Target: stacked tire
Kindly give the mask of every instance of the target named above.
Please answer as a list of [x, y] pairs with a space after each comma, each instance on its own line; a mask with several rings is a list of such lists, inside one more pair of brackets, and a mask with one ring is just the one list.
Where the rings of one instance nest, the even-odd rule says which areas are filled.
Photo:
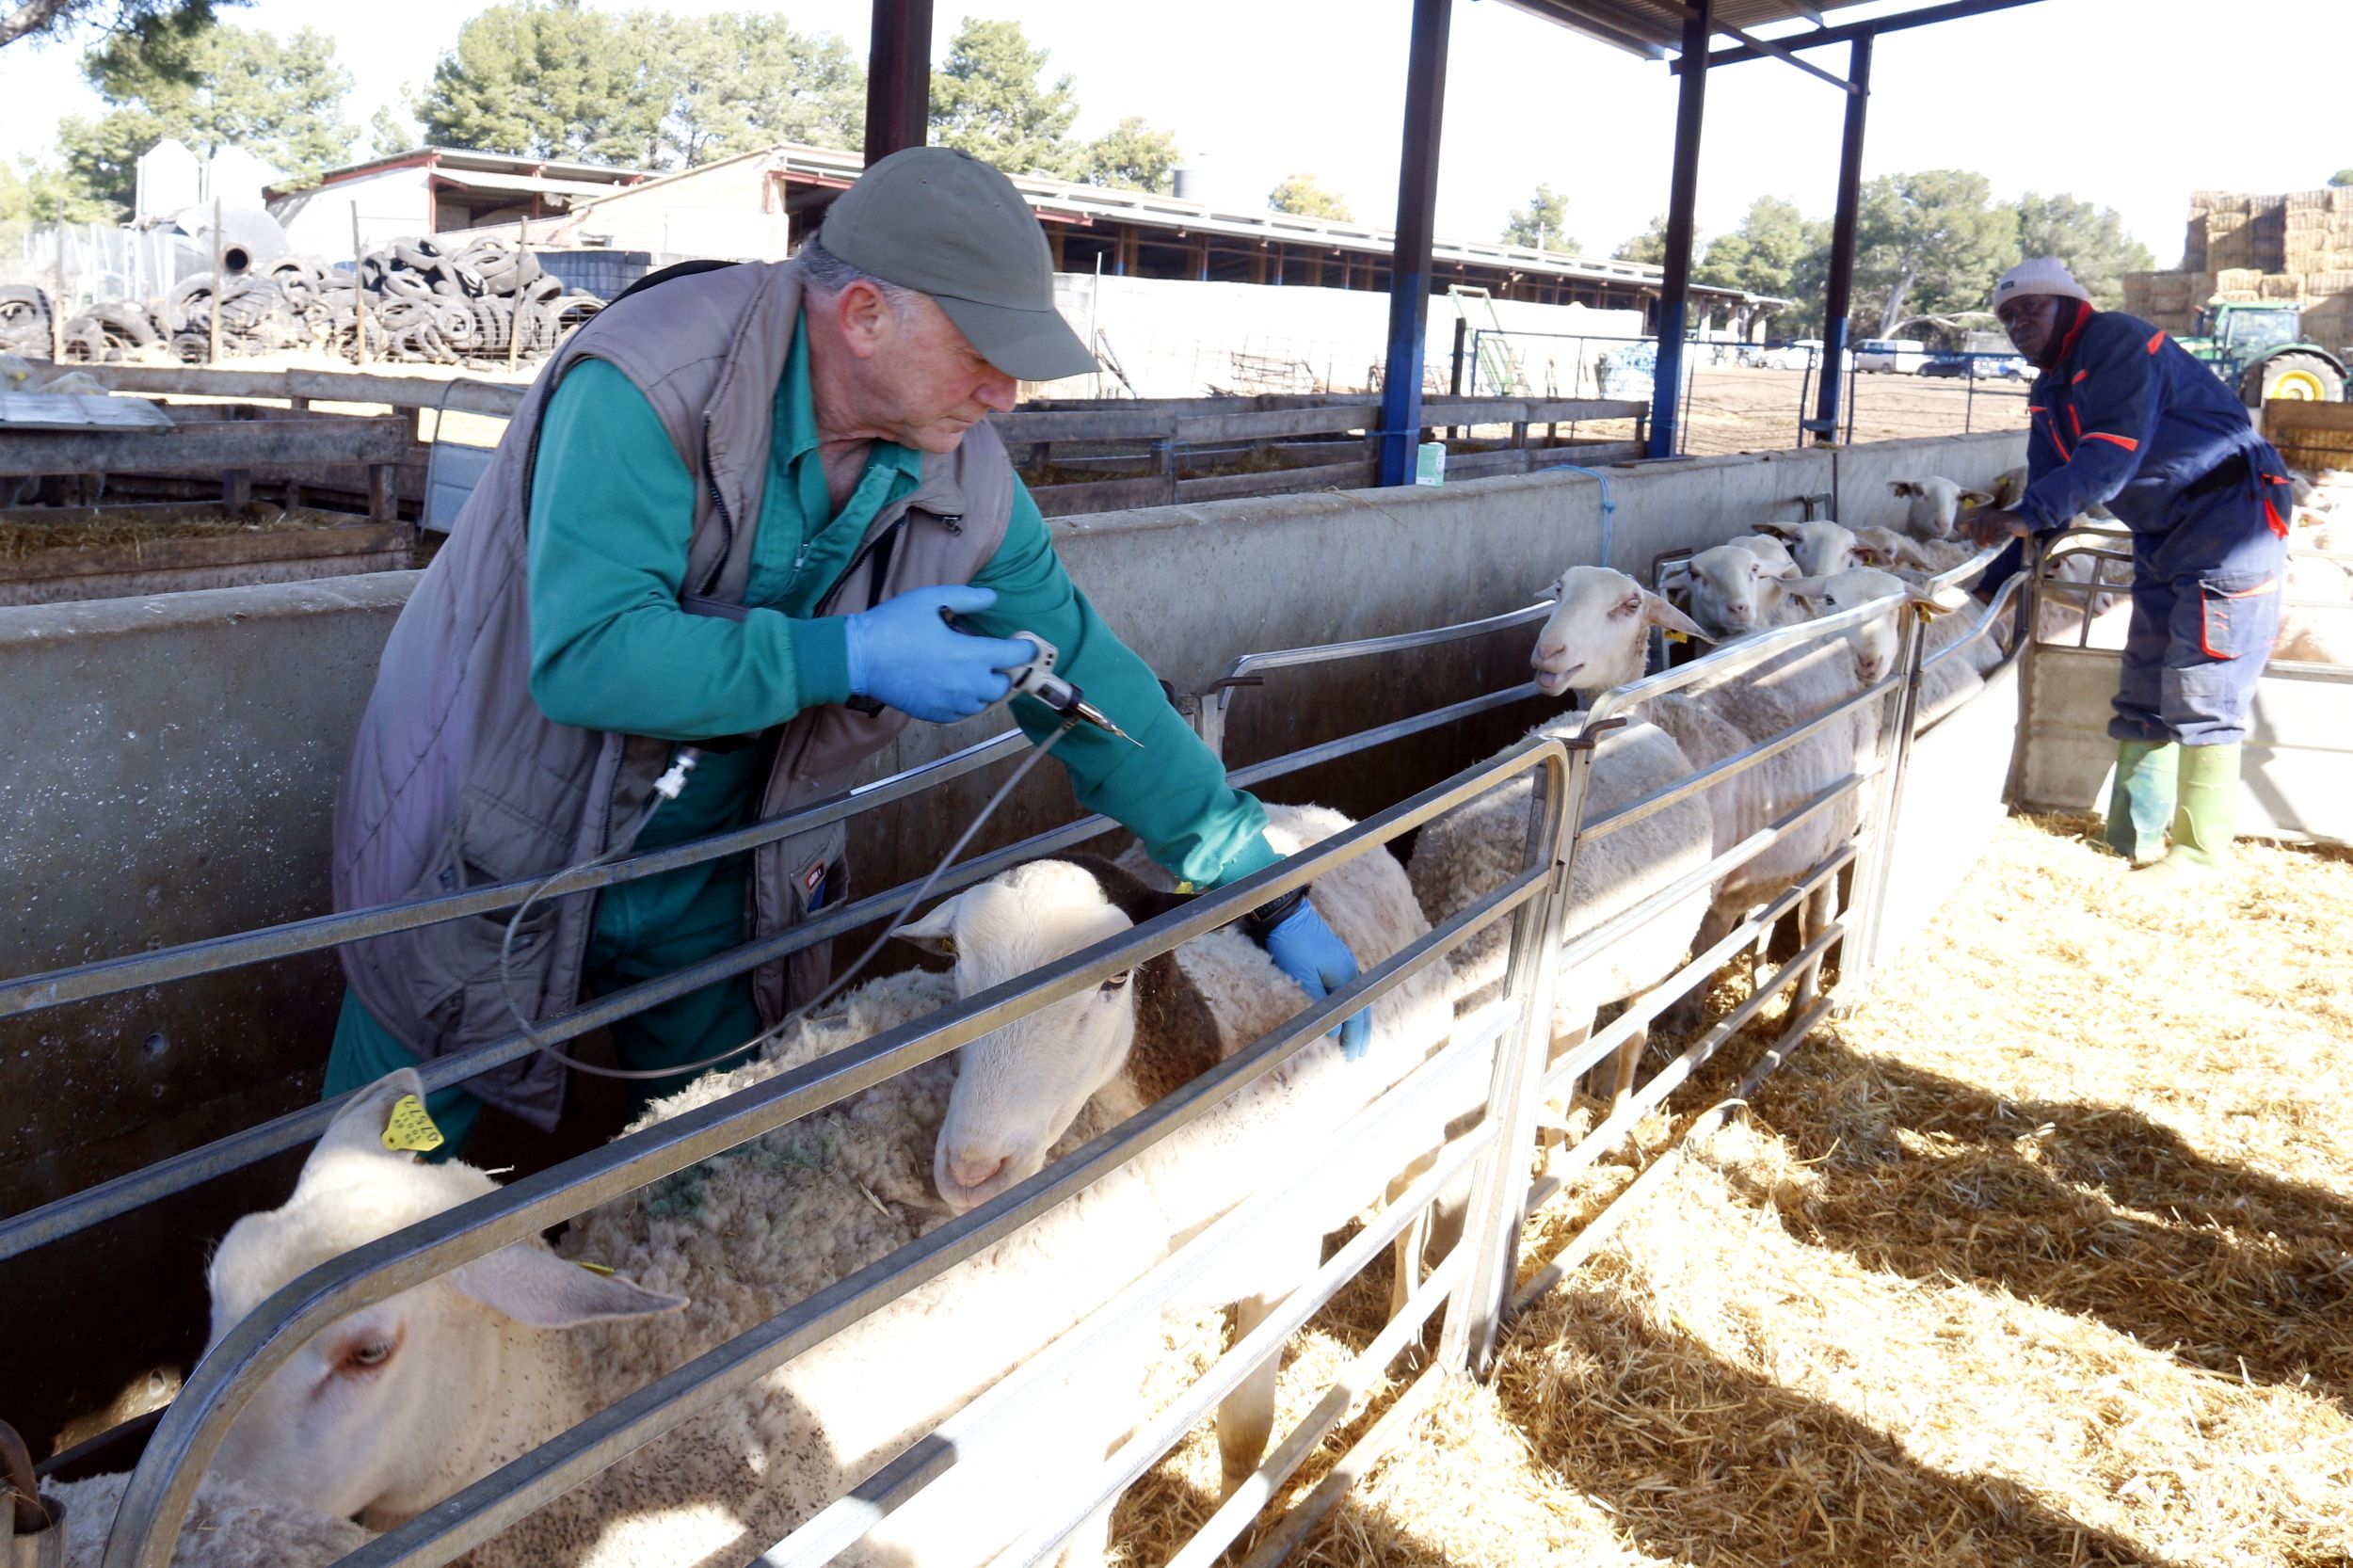
[[[196, 274], [151, 304], [111, 300], [70, 319], [61, 331], [67, 360], [103, 363], [160, 344], [183, 363], [202, 364], [211, 359], [215, 314], [224, 358], [316, 346], [357, 361], [363, 337], [368, 359], [450, 364], [496, 364], [541, 358], [604, 305], [597, 296], [568, 292], [527, 250], [503, 239], [477, 239], [451, 251], [430, 237], [401, 240], [362, 255], [357, 277], [306, 257], [287, 256], [217, 280], [211, 272]], [[46, 356], [51, 348], [49, 301], [34, 285], [0, 286], [0, 351]]]

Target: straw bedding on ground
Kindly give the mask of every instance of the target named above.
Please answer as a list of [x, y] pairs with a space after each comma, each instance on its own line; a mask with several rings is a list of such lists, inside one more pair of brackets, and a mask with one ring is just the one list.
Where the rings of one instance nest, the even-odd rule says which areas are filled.
[[[1333, 1565], [1708, 1564], [2263, 1564], [2292, 1568], [2353, 1562], [2353, 1136], [2335, 1106], [2353, 1020], [2353, 856], [2248, 845], [2227, 891], [2156, 905], [2069, 823], [2015, 820], [1924, 942], [1856, 1013], [1817, 1032], [1726, 1129], [1691, 1146], [1597, 1257], [1513, 1326], [1491, 1384], [1451, 1385], [1293, 1560]], [[1769, 1019], [1529, 1227], [1531, 1269], [1724, 1094], [1772, 1027]], [[1160, 1563], [1215, 1504], [1215, 1448], [1198, 1432], [1122, 1504], [1116, 1531], [1131, 1562]], [[1291, 1418], [1378, 1325], [1386, 1286], [1379, 1269], [1337, 1301], [1289, 1352], [1284, 1415]], [[1215, 1353], [1216, 1323], [1205, 1319], [1171, 1332], [1196, 1367]], [[1404, 1384], [1393, 1377], [1342, 1434], [1360, 1432]], [[1286, 1493], [1293, 1500], [1331, 1464], [1327, 1449]]]

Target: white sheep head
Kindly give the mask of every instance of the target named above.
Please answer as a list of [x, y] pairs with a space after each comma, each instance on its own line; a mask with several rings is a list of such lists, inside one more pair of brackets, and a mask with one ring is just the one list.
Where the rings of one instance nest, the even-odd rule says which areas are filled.
[[[1833, 615], [1875, 600], [1892, 598], [1925, 606], [1934, 613], [1945, 613], [1969, 598], [1956, 589], [1943, 600], [1887, 571], [1870, 568], [1852, 568], [1826, 577], [1802, 579], [1790, 586], [1816, 616]], [[1846, 630], [1844, 637], [1853, 654], [1855, 677], [1865, 686], [1888, 675], [1897, 658], [1899, 626], [1894, 614], [1876, 616]]]
[[1856, 535], [1839, 523], [1826, 520], [1815, 520], [1794, 524], [1769, 525], [1789, 541], [1786, 552], [1798, 568], [1783, 577], [1827, 577], [1858, 564], [1855, 553]]
[[[977, 1207], [1042, 1169], [1052, 1147], [1095, 1096], [1121, 1074], [1136, 1043], [1140, 1010], [1152, 1010], [1151, 1023], [1182, 984], [1174, 959], [1164, 953], [985, 1034], [956, 1052], [956, 1078], [935, 1151], [934, 1178], [941, 1198], [957, 1213]], [[1030, 862], [966, 890], [896, 934], [923, 948], [952, 957], [958, 994], [968, 996], [1020, 977], [1098, 942], [1116, 937], [1180, 899], [1152, 891], [1105, 861], [1080, 856]]]
[[1787, 543], [1775, 534], [1795, 525], [1762, 525], [1766, 531], [1747, 535], [1729, 541], [1733, 545], [1747, 550], [1763, 563], [1769, 574], [1785, 580], [1803, 575]]
[[1934, 564], [1910, 536], [1881, 526], [1871, 526], [1854, 530], [1853, 565], [1894, 570], [1899, 569], [1932, 570]]
[[[1657, 626], [1705, 639], [1708, 633], [1671, 604], [1621, 571], [1595, 566], [1578, 566], [1566, 568], [1545, 590], [1556, 605], [1541, 630], [1530, 660], [1539, 690], [1556, 696], [1574, 690], [1584, 698], [1641, 679], [1645, 671], [1649, 628]], [[1738, 552], [1753, 566], [1756, 557]]]
[[[306, 1344], [270, 1377], [237, 1417], [214, 1461], [214, 1472], [274, 1496], [383, 1528], [420, 1512], [485, 1470], [491, 1459], [480, 1393], [498, 1386], [507, 1337], [519, 1328], [547, 1330], [676, 1310], [687, 1302], [563, 1261], [536, 1239], [511, 1245], [340, 1320]], [[424, 1096], [417, 1073], [403, 1069], [358, 1092], [327, 1128], [284, 1206], [238, 1219], [210, 1261], [211, 1346], [278, 1290], [321, 1263], [494, 1190], [488, 1175], [456, 1160], [431, 1165], [381, 1141], [392, 1108], [403, 1096]]]
[[1889, 481], [1890, 490], [1896, 498], [1908, 501], [1907, 531], [1916, 537], [1935, 541], [1954, 537], [1963, 508], [1977, 508], [1995, 504], [1994, 493], [1983, 490], [1966, 489], [1948, 478], [1933, 476], [1920, 479]]
[[1721, 639], [1742, 636], [1783, 623], [1786, 616], [1784, 603], [1791, 584], [1773, 574], [1755, 554], [1737, 545], [1721, 545], [1697, 552], [1688, 560], [1688, 603], [1691, 619], [1710, 637]]

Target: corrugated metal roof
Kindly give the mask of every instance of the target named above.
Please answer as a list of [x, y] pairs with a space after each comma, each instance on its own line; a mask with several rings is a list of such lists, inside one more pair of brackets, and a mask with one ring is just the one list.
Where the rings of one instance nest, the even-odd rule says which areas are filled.
[[[1680, 0], [1504, 0], [1505, 4], [1635, 53], [1656, 58], [1680, 52], [1685, 8]], [[1750, 31], [1785, 22], [1809, 21], [1820, 25], [1827, 13], [1863, 4], [1866, 0], [1820, 0], [1811, 5], [1791, 0], [1716, 0], [1711, 18], [1715, 29]]]

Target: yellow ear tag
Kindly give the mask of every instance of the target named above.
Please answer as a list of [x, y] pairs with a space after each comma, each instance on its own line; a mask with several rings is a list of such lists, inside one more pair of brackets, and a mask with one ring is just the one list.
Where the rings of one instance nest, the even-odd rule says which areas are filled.
[[1687, 643], [1690, 640], [1689, 634], [1676, 630], [1662, 628], [1663, 636], [1667, 641], [1674, 643]]
[[382, 1136], [383, 1147], [392, 1151], [429, 1152], [442, 1145], [445, 1139], [416, 1096], [404, 1096], [395, 1102]]
[[1199, 886], [1189, 880], [1177, 882], [1176, 892], [1180, 895], [1189, 895], [1197, 893], [1202, 890]]
[[582, 1260], [575, 1260], [576, 1267], [598, 1275], [609, 1277], [615, 1276], [616, 1272], [614, 1268], [599, 1263]]

